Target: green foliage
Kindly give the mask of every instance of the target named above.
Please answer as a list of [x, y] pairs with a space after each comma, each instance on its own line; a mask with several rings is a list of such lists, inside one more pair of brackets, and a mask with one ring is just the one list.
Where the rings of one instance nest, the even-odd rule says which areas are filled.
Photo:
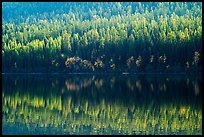
[[[91, 64], [96, 64], [96, 69], [100, 58], [103, 55], [102, 64], [98, 70], [93, 69], [89, 71], [110, 71], [119, 72], [123, 71], [138, 72], [142, 72], [146, 71], [151, 72], [164, 72], [169, 71], [174, 72], [178, 71], [180, 66], [180, 72], [201, 71], [202, 60], [202, 3], [198, 2], [150, 2], [146, 3], [140, 2], [123, 2], [87, 3], [82, 2], [78, 3], [73, 2], [67, 3], [43, 3], [32, 3], [4, 2], [2, 6], [3, 8], [2, 42], [3, 64], [3, 72], [74, 72], [78, 71], [77, 66], [72, 69], [67, 69], [66, 64], [66, 58], [73, 58], [78, 57], [83, 60], [87, 60]], [[134, 57], [136, 64], [130, 66], [128, 62], [130, 57]], [[161, 64], [160, 57], [165, 55], [167, 59], [165, 63]], [[200, 59], [195, 61], [194, 56], [194, 52], [198, 52]], [[149, 63], [150, 56], [154, 56], [155, 63]], [[81, 67], [80, 71], [87, 72], [87, 69]], [[111, 58], [114, 62], [109, 65]], [[186, 68], [186, 62], [190, 63]], [[53, 64], [53, 59], [56, 62]]]

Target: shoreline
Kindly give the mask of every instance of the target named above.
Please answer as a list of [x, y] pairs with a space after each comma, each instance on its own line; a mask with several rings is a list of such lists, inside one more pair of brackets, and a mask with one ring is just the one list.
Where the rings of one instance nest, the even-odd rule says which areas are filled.
[[202, 72], [194, 73], [177, 73], [179, 72], [171, 73], [173, 72], [165, 73], [161, 73], [163, 72], [159, 73], [160, 72], [151, 73], [143, 72], [145, 73], [132, 73], [125, 72], [121, 73], [2, 73], [2, 75], [63, 75], [61, 74], [66, 75], [202, 75]]

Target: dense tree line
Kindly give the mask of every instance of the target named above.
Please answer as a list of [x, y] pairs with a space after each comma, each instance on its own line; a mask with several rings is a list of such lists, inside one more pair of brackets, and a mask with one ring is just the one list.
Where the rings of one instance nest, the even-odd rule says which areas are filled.
[[18, 2], [14, 3], [3, 3], [3, 7], [2, 44], [3, 72], [185, 72], [195, 72], [202, 71], [202, 7], [202, 3], [194, 2], [147, 2], [143, 3], [139, 2], [95, 3], [86, 2], [82, 3], [25, 3]]

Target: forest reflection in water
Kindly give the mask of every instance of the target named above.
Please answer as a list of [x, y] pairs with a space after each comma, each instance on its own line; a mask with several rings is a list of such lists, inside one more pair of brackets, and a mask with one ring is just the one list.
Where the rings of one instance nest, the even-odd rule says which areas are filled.
[[202, 80], [200, 76], [171, 76], [163, 75], [159, 76], [149, 75], [65, 75], [3, 75], [2, 88], [2, 133], [5, 134], [202, 134], [202, 88], [201, 84]]

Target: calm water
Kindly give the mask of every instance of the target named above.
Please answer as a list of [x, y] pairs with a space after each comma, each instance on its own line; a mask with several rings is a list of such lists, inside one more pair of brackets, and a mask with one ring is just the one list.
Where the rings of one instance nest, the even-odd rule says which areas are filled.
[[5, 134], [202, 134], [202, 80], [201, 76], [172, 76], [162, 75], [158, 76], [154, 75], [87, 75], [3, 75], [2, 88], [2, 133]]

